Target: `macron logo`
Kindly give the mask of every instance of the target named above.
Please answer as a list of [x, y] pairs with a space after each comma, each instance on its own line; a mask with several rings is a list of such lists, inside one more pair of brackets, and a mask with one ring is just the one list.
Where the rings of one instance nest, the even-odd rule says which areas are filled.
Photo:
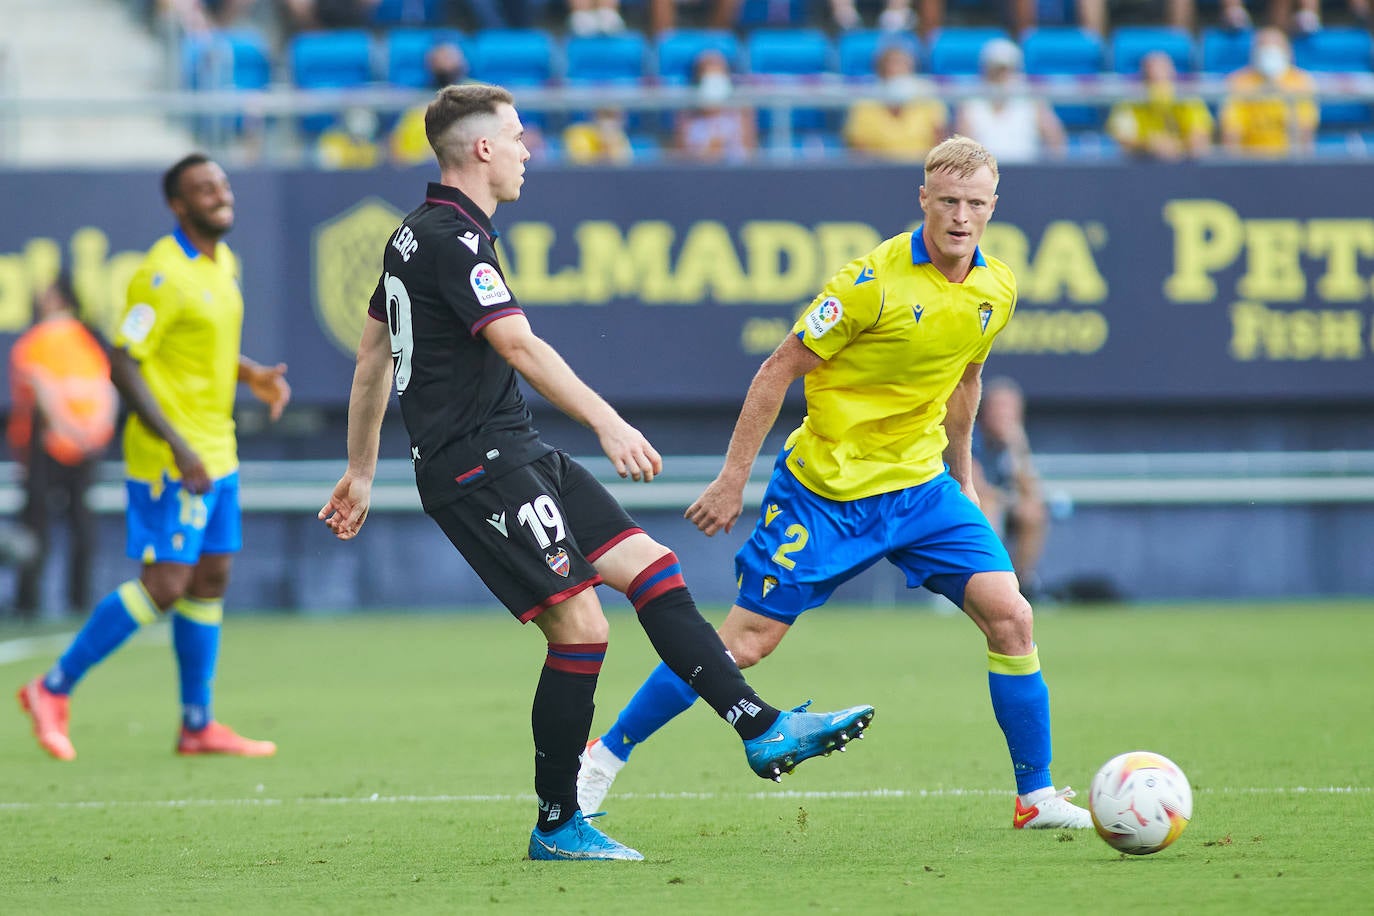
[[486, 520], [492, 525], [502, 536], [508, 538], [506, 519], [505, 511], [498, 514], [494, 514]]
[[469, 231], [458, 237], [458, 240], [464, 244], [473, 254], [477, 253], [479, 242], [479, 238], [475, 232]]

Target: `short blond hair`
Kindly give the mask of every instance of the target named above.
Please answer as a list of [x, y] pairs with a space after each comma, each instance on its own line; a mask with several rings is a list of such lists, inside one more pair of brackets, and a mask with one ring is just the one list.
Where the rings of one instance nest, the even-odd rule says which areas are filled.
[[995, 183], [999, 178], [998, 164], [995, 157], [983, 146], [973, 139], [956, 134], [935, 146], [927, 155], [924, 162], [924, 172], [927, 177], [934, 172], [943, 171], [952, 173], [960, 178], [967, 179], [982, 167], [986, 167], [991, 171]]

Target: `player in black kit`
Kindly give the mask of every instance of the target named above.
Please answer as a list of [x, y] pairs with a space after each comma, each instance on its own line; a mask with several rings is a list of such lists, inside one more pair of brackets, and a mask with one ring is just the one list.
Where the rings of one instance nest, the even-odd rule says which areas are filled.
[[639, 853], [601, 833], [578, 809], [575, 780], [593, 716], [593, 695], [607, 645], [608, 625], [593, 586], [603, 582], [626, 594], [658, 655], [739, 732], [752, 770], [775, 780], [802, 761], [861, 737], [874, 712], [867, 704], [832, 713], [777, 710], [755, 694], [691, 599], [674, 553], [647, 535], [588, 471], [539, 437], [517, 383], [517, 373], [561, 411], [592, 429], [619, 475], [648, 483], [661, 469], [661, 458], [648, 441], [577, 377], [555, 350], [535, 334], [499, 267], [491, 218], [499, 203], [518, 199], [528, 152], [511, 94], [499, 86], [474, 84], [442, 88], [426, 112], [426, 132], [441, 169], [440, 183], [429, 183], [424, 200], [390, 236], [357, 356], [348, 417], [348, 467], [319, 516], [340, 539], [354, 538], [366, 518], [378, 455], [380, 427], [395, 380], [423, 506], [499, 600], [522, 622], [534, 620], [549, 644], [531, 709], [539, 815], [528, 846], [530, 859], [643, 859]]

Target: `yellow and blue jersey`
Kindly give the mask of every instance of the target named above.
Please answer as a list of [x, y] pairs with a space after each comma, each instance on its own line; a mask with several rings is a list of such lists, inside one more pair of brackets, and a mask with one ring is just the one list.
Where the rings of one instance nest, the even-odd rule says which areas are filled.
[[919, 229], [889, 239], [836, 274], [793, 327], [793, 333], [825, 362], [804, 376], [807, 416], [786, 442], [788, 468], [810, 491], [830, 499], [847, 501], [921, 485], [944, 471], [946, 403], [970, 363], [982, 363], [1015, 309], [1017, 288], [1011, 269], [975, 248], [973, 267], [962, 283], [949, 282], [932, 263]]
[[[225, 243], [219, 242], [213, 260], [199, 253], [180, 229], [154, 243], [129, 285], [126, 309], [113, 342], [139, 362], [145, 382], [170, 423], [200, 457], [213, 480], [234, 472], [238, 466], [233, 409], [237, 384], [243, 314], [237, 259]], [[128, 477], [150, 483], [179, 476], [169, 445], [134, 415], [130, 416], [124, 432], [124, 451]]]

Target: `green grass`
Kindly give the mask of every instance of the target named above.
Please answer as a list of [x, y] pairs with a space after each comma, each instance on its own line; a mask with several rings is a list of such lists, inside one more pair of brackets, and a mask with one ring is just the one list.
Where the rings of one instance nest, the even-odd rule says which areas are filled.
[[[77, 761], [62, 765], [38, 751], [19, 712], [0, 713], [0, 913], [530, 913], [551, 908], [570, 914], [1121, 912], [1255, 913], [1368, 912], [1374, 879], [1374, 680], [1367, 657], [1374, 642], [1374, 602], [1044, 611], [1036, 624], [1056, 718], [1056, 779], [1085, 791], [1098, 764], [1124, 749], [1155, 749], [1180, 763], [1195, 787], [1194, 821], [1174, 846], [1150, 858], [1121, 857], [1090, 832], [1013, 832], [1009, 765], [988, 703], [982, 641], [969, 621], [922, 611], [814, 610], [750, 681], [776, 705], [814, 697], [820, 709], [871, 701], [879, 710], [870, 736], [847, 753], [808, 763], [777, 787], [749, 774], [736, 738], [702, 703], [638, 751], [616, 785], [602, 827], [647, 854], [645, 863], [533, 863], [522, 860], [533, 817], [529, 699], [544, 655], [539, 634], [499, 613], [230, 618], [222, 657], [216, 713], [246, 734], [277, 739], [281, 750], [273, 760], [181, 759], [171, 753], [177, 715], [174, 669], [162, 627], [143, 634], [88, 677], [73, 702]], [[629, 613], [615, 613], [596, 721], [603, 728], [648, 670], [652, 653]], [[0, 683], [16, 686], [51, 662], [56, 646], [0, 665]], [[31, 634], [9, 628], [0, 641]]]

